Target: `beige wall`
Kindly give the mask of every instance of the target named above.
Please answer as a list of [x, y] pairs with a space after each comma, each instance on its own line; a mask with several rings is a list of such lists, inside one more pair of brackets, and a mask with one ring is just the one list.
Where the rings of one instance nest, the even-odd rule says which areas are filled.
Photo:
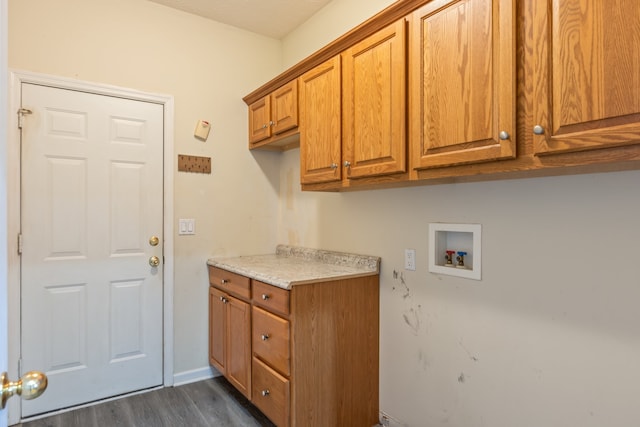
[[[299, 150], [282, 155], [279, 242], [381, 256], [381, 410], [410, 427], [514, 427], [625, 426], [640, 425], [640, 410], [637, 404], [640, 393], [640, 314], [640, 275], [637, 264], [640, 235], [640, 171], [617, 173], [371, 191], [337, 194], [303, 193], [299, 191]], [[431, 274], [427, 271], [427, 231], [429, 222], [482, 223], [483, 281], [476, 281]], [[334, 0], [327, 9], [283, 41], [285, 64], [308, 56], [315, 48], [341, 35], [345, 17], [352, 17], [351, 28], [360, 22], [359, 10], [368, 9], [369, 0]], [[416, 248], [417, 270], [413, 272], [403, 270], [404, 248]]]
[[[207, 367], [207, 279], [205, 261], [212, 256], [272, 252], [276, 244], [278, 181], [278, 157], [270, 153], [250, 153], [247, 149], [247, 130], [246, 107], [241, 98], [281, 70], [280, 42], [197, 17], [142, 0], [9, 0], [9, 66], [13, 68], [171, 95], [175, 98], [175, 154], [188, 154], [212, 157], [212, 175], [174, 172], [174, 218], [195, 218], [197, 235], [193, 236], [175, 236], [175, 297], [174, 301], [175, 367], [176, 374]], [[211, 134], [206, 144], [196, 140], [193, 133], [197, 119], [209, 120], [212, 124]]]

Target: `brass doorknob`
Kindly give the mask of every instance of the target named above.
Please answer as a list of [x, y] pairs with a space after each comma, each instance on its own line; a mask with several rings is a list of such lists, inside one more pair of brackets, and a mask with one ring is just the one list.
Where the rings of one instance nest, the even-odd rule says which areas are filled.
[[28, 400], [34, 399], [41, 395], [46, 390], [48, 383], [48, 379], [44, 373], [36, 371], [29, 371], [21, 379], [16, 382], [10, 382], [7, 378], [7, 372], [2, 373], [0, 380], [2, 388], [0, 409], [4, 409], [6, 405], [6, 401], [15, 394], [21, 395], [23, 399]]
[[149, 240], [149, 244], [152, 246], [157, 246], [159, 243], [159, 238], [156, 236], [151, 236]]
[[153, 256], [149, 258], [149, 265], [152, 267], [158, 267], [158, 266], [160, 262], [159, 258], [157, 256]]

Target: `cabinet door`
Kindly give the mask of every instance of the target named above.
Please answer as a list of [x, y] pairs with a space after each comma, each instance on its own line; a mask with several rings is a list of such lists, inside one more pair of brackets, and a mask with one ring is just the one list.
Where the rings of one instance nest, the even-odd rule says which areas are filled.
[[226, 348], [225, 344], [227, 323], [226, 325], [226, 313], [225, 302], [226, 294], [211, 286], [209, 289], [209, 358], [210, 364], [223, 374], [226, 374], [226, 359], [225, 354]]
[[410, 93], [412, 165], [414, 169], [420, 169], [478, 162], [515, 157], [515, 151], [515, 0], [441, 0], [430, 2], [413, 13], [411, 22], [410, 47], [411, 89]]
[[341, 83], [340, 56], [338, 55], [304, 74], [299, 79], [300, 115], [300, 153], [301, 183], [314, 183], [336, 181], [341, 180], [341, 125]]
[[254, 103], [249, 106], [249, 143], [253, 144], [268, 138], [271, 136], [272, 128], [270, 121], [271, 113], [271, 101], [270, 96], [265, 96], [265, 97]]
[[271, 95], [272, 118], [273, 128], [272, 133], [276, 135], [298, 126], [298, 95], [297, 80], [294, 80], [274, 91]]
[[405, 20], [402, 19], [361, 42], [342, 53], [343, 105], [343, 160], [346, 174], [348, 178], [382, 175], [406, 171], [406, 65], [406, 47]]
[[226, 305], [228, 326], [227, 331], [227, 372], [226, 377], [239, 391], [249, 399], [251, 398], [251, 317], [250, 304], [229, 296], [228, 301]]
[[640, 62], [637, 57], [640, 50], [640, 8], [637, 0], [620, 0], [613, 2], [598, 0], [537, 0], [532, 3], [533, 10], [534, 82], [533, 86], [534, 118], [534, 150], [536, 154], [578, 151], [640, 143]]

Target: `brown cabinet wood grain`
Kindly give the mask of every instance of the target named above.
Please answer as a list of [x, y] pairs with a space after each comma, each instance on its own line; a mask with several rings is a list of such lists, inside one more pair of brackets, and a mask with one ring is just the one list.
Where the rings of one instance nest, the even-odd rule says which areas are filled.
[[[379, 378], [379, 275], [292, 286], [290, 291], [255, 280], [251, 280], [251, 304], [217, 288], [221, 277], [230, 277], [222, 270], [209, 266], [211, 285], [209, 293], [210, 363], [219, 370], [268, 417], [279, 427], [374, 426], [378, 421]], [[235, 282], [245, 283], [236, 277]]]
[[[640, 169], [640, 40], [637, 30], [640, 13], [635, 0], [622, 0], [608, 3], [597, 0], [547, 0], [520, 2], [513, 0], [399, 0], [245, 97], [248, 105], [284, 83], [305, 76], [324, 104], [301, 102], [301, 185], [303, 190], [336, 191], [575, 174]], [[385, 86], [384, 73], [394, 74], [392, 81], [401, 77], [384, 65], [392, 62], [394, 42], [376, 44], [376, 34], [405, 19], [407, 23], [407, 92], [405, 97], [407, 116], [407, 172], [394, 172], [386, 166], [402, 164], [395, 151], [402, 136], [381, 135], [379, 144], [359, 145], [358, 140], [375, 140], [378, 132], [394, 132], [394, 124], [384, 109], [395, 104], [395, 91]], [[324, 78], [317, 71], [337, 57], [341, 57], [343, 70], [336, 74], [330, 103], [319, 82]], [[363, 92], [380, 108], [367, 110]], [[309, 135], [302, 129], [303, 114], [310, 118]], [[373, 76], [365, 63], [381, 65]], [[388, 96], [378, 97], [375, 89], [384, 89]], [[335, 88], [342, 84], [343, 102]], [[343, 173], [345, 159], [352, 167]], [[378, 127], [371, 130], [367, 126], [378, 121]], [[342, 64], [333, 64], [334, 71]]]
[[406, 21], [401, 19], [348, 49], [342, 53], [342, 66], [343, 100], [342, 104], [343, 152], [342, 166], [348, 179], [391, 174], [406, 171], [407, 148], [406, 127]]
[[254, 306], [252, 312], [253, 325], [252, 330], [252, 348], [254, 355], [261, 359], [283, 375], [290, 376], [290, 323], [289, 321], [258, 307]]
[[542, 0], [533, 2], [533, 34], [535, 67], [533, 71], [533, 126], [537, 126], [534, 132], [534, 152], [538, 155], [580, 151], [636, 144], [640, 144], [640, 40], [638, 29], [640, 18], [640, 9], [636, 0], [621, 0], [611, 4], [600, 0], [569, 0], [557, 1]]
[[340, 181], [342, 177], [341, 130], [341, 56], [337, 56], [316, 67], [299, 78], [300, 114], [300, 165], [301, 169], [300, 178], [302, 183], [312, 183]]
[[212, 285], [209, 289], [209, 362], [222, 374], [244, 395], [250, 399], [251, 393], [251, 305]]
[[279, 427], [288, 427], [291, 425], [290, 414], [290, 381], [286, 378], [258, 359], [254, 357], [253, 362], [253, 403], [271, 420]]
[[415, 170], [430, 168], [482, 162], [514, 157], [516, 153], [515, 99], [515, 0], [472, 0], [456, 1], [431, 1], [412, 14], [410, 51], [411, 71], [411, 124], [410, 143], [413, 150], [412, 166]]
[[271, 144], [275, 146], [274, 142], [296, 134], [299, 120], [298, 107], [298, 92], [297, 81], [294, 80], [285, 84], [268, 95], [249, 105], [249, 144], [250, 148], [254, 148]]

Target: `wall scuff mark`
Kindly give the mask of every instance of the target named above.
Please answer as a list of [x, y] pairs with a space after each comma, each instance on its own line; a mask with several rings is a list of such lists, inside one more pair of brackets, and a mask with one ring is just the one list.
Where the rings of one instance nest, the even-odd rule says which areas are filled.
[[[403, 298], [405, 299], [409, 297], [410, 297], [410, 290], [407, 284], [406, 283], [402, 272], [397, 272], [399, 271], [395, 270], [393, 272], [393, 277], [396, 282], [399, 278], [400, 283], [404, 289]], [[395, 290], [395, 286], [394, 285], [393, 290]]]
[[410, 308], [408, 312], [403, 313], [403, 317], [405, 322], [412, 330], [413, 334], [417, 336], [420, 328], [420, 319], [418, 313], [421, 307], [418, 305], [418, 309]]
[[466, 352], [469, 358], [475, 362], [477, 362], [480, 360], [470, 352], [462, 342], [462, 340], [460, 340], [459, 343], [460, 347]]

